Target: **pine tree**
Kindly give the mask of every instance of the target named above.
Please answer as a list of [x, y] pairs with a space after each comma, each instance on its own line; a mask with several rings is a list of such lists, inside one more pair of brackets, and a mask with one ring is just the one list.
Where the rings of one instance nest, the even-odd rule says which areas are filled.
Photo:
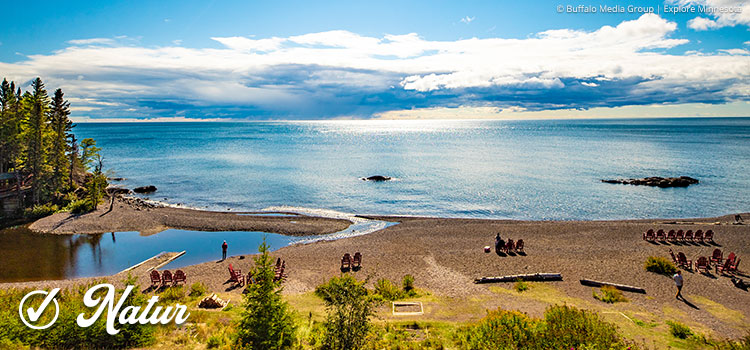
[[69, 102], [64, 99], [64, 95], [61, 89], [57, 89], [51, 102], [49, 114], [50, 124], [52, 131], [52, 143], [49, 157], [49, 161], [52, 167], [51, 184], [53, 192], [60, 192], [66, 183], [65, 180], [69, 173], [68, 168], [68, 157], [66, 154], [68, 150], [67, 140], [71, 134], [72, 129], [74, 126], [68, 117], [70, 115]]
[[74, 134], [70, 133], [68, 137], [69, 137], [69, 151], [68, 155], [69, 167], [69, 182], [68, 184], [69, 188], [73, 188], [74, 175], [78, 169], [82, 169], [82, 165], [78, 151], [79, 153], [78, 141]]
[[47, 174], [46, 168], [49, 127], [47, 117], [47, 111], [49, 104], [49, 97], [41, 79], [38, 77], [32, 81], [32, 93], [26, 92], [23, 97], [25, 120], [25, 138], [26, 148], [24, 158], [24, 168], [32, 174], [33, 178], [31, 185], [33, 202], [38, 205], [41, 201], [42, 193], [45, 188], [45, 178]]
[[274, 281], [274, 266], [268, 250], [265, 238], [259, 248], [260, 255], [255, 258], [255, 268], [253, 272], [255, 283], [248, 284], [244, 300], [245, 311], [238, 327], [237, 347], [263, 350], [268, 349], [284, 349], [289, 348], [294, 344], [296, 328], [290, 313], [288, 304], [281, 299], [281, 287], [279, 282]]
[[0, 173], [10, 171], [16, 167], [15, 163], [19, 155], [20, 149], [19, 128], [20, 106], [19, 96], [15, 90], [15, 86], [14, 82], [8, 83], [7, 79], [4, 79], [0, 88]]

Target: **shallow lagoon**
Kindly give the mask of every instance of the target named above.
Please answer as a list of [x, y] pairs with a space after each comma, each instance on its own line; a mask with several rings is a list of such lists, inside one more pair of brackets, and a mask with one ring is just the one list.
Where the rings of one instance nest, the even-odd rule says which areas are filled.
[[174, 252], [187, 251], [184, 255], [164, 267], [172, 269], [208, 261], [221, 259], [221, 243], [226, 240], [229, 246], [228, 256], [256, 253], [264, 235], [272, 250], [285, 246], [299, 238], [270, 233], [237, 231], [225, 232], [209, 232], [169, 229], [157, 234], [145, 236], [137, 232], [118, 232], [89, 235], [82, 234], [68, 235], [36, 234], [25, 228], [16, 228], [0, 231], [0, 282], [22, 281], [112, 275], [164, 251]]

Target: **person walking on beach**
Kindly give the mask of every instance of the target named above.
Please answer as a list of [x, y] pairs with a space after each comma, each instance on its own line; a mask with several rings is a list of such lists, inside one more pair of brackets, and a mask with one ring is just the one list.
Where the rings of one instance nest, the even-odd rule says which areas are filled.
[[676, 299], [678, 299], [682, 298], [684, 301], [684, 297], [681, 294], [681, 290], [683, 286], [683, 278], [680, 270], [677, 270], [676, 274], [673, 276], [677, 289]]
[[228, 245], [226, 241], [224, 239], [222, 246], [222, 260], [225, 260], [226, 258]]

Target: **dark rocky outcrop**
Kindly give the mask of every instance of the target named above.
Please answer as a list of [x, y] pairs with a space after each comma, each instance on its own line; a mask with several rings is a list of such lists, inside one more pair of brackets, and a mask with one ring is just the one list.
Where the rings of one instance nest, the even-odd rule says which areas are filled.
[[106, 191], [111, 195], [126, 195], [131, 193], [132, 191], [126, 188], [113, 186], [109, 186], [111, 187], [107, 187]]
[[674, 187], [686, 187], [690, 185], [699, 183], [699, 180], [686, 176], [682, 176], [678, 177], [671, 177], [667, 178], [659, 177], [649, 177], [637, 179], [622, 179], [600, 180], [605, 183], [622, 184], [637, 185], [659, 187], [663, 188]]
[[145, 186], [137, 187], [133, 189], [133, 192], [138, 193], [147, 193], [154, 192], [158, 189], [155, 186], [151, 185], [147, 186]]
[[392, 179], [391, 177], [379, 175], [376, 175], [365, 178], [362, 178], [362, 180], [367, 181], [388, 181]]

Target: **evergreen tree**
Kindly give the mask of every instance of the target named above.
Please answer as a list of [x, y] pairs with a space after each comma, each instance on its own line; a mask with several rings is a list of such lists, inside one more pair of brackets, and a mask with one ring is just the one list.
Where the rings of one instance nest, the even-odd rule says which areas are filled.
[[78, 141], [74, 134], [70, 133], [68, 137], [69, 137], [69, 151], [68, 155], [69, 165], [69, 182], [68, 184], [69, 188], [73, 188], [74, 175], [78, 169], [82, 169], [82, 164], [79, 156], [79, 152]]
[[67, 157], [68, 145], [67, 140], [71, 134], [72, 129], [74, 126], [68, 117], [70, 115], [69, 102], [64, 99], [64, 95], [61, 89], [57, 89], [52, 100], [49, 114], [52, 133], [52, 143], [49, 158], [52, 169], [51, 187], [54, 192], [61, 192], [66, 182], [66, 178], [69, 174], [68, 167], [68, 155]]
[[88, 194], [89, 210], [96, 210], [104, 195], [107, 184], [107, 178], [103, 171], [103, 158], [97, 152], [94, 156], [94, 168], [87, 182], [87, 190]]
[[49, 127], [47, 117], [47, 111], [49, 104], [49, 97], [41, 79], [38, 77], [32, 81], [32, 93], [26, 92], [23, 98], [25, 121], [25, 133], [24, 137], [26, 146], [25, 154], [23, 160], [25, 169], [32, 174], [33, 178], [31, 185], [33, 202], [38, 205], [42, 199], [42, 193], [45, 189], [45, 178], [47, 174], [46, 164], [47, 162], [47, 152], [49, 133]]
[[0, 87], [0, 173], [7, 172], [15, 168], [15, 163], [19, 155], [20, 150], [19, 127], [20, 107], [19, 96], [15, 90], [15, 84], [12, 82], [8, 83], [7, 79], [3, 79], [2, 85]]
[[81, 141], [80, 149], [81, 147], [81, 161], [84, 167], [90, 167], [91, 163], [94, 161], [96, 156], [101, 149], [102, 148], [96, 147], [96, 141], [91, 138], [86, 138]]
[[288, 304], [281, 299], [281, 284], [274, 281], [274, 266], [268, 250], [265, 238], [259, 248], [260, 255], [255, 258], [255, 267], [253, 271], [255, 283], [248, 284], [244, 300], [244, 306], [243, 317], [238, 327], [238, 335], [237, 342], [238, 347], [263, 350], [268, 349], [284, 349], [289, 348], [294, 344], [296, 328], [289, 311]]

